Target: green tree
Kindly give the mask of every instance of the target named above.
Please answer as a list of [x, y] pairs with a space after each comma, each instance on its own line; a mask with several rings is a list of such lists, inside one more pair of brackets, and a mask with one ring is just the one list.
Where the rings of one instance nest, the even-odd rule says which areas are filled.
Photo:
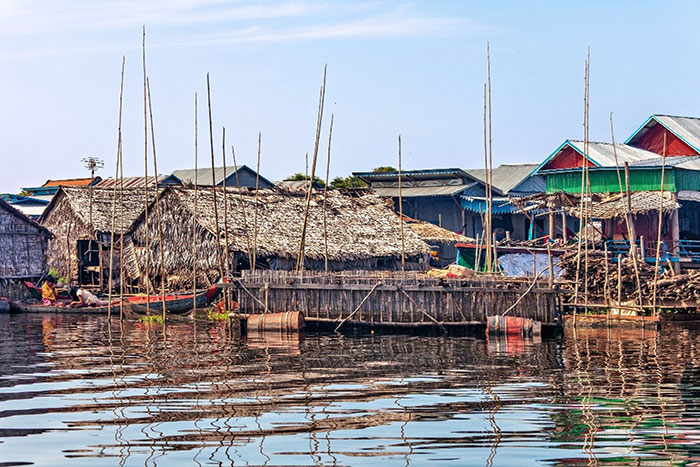
[[397, 172], [397, 169], [391, 166], [382, 166], [372, 169], [372, 172], [377, 173], [396, 172]]
[[[310, 176], [304, 174], [299, 172], [298, 172], [284, 179], [284, 181], [306, 181], [310, 180]], [[325, 184], [323, 180], [320, 177], [316, 176], [314, 178], [314, 182], [318, 184], [323, 187]]]
[[337, 189], [363, 188], [368, 186], [367, 184], [356, 176], [351, 175], [346, 177], [337, 177], [332, 180], [330, 184], [331, 187]]

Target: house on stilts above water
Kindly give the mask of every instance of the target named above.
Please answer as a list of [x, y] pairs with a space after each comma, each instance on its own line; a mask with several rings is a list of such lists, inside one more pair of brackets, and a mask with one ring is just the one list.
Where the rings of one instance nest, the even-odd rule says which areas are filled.
[[[578, 231], [580, 211], [578, 207], [582, 188], [591, 194], [591, 211], [583, 215], [598, 223], [600, 236], [609, 242], [609, 249], [614, 253], [626, 254], [629, 249], [630, 234], [646, 254], [647, 260], [655, 260], [656, 242], [659, 226], [659, 208], [663, 211], [661, 222], [662, 261], [678, 262], [687, 266], [700, 265], [700, 118], [653, 115], [623, 144], [588, 142], [587, 149], [582, 141], [567, 140], [533, 171], [546, 178], [546, 193], [537, 201], [549, 211], [550, 225], [554, 226], [554, 238], [565, 236], [565, 232]], [[587, 189], [582, 182], [582, 167], [586, 164], [588, 175]], [[561, 216], [553, 214], [557, 209]], [[663, 163], [664, 151], [667, 157]]]
[[[163, 214], [163, 238], [164, 268], [170, 288], [191, 287], [193, 263], [198, 271], [198, 284], [204, 285], [219, 278], [219, 257], [225, 260], [227, 244], [230, 273], [251, 268], [254, 253], [257, 269], [294, 270], [299, 252], [307, 201], [305, 193], [292, 193], [273, 190], [259, 190], [257, 194], [246, 189], [201, 188], [197, 191], [187, 188], [171, 187], [161, 192], [160, 203]], [[305, 270], [325, 270], [326, 232], [329, 270], [401, 270], [401, 220], [383, 200], [373, 195], [349, 196], [330, 189], [327, 193], [325, 225], [323, 212], [324, 192], [314, 191], [310, 202], [303, 253]], [[404, 227], [405, 269], [426, 269], [430, 248], [408, 226]], [[156, 217], [150, 216], [148, 223], [151, 241], [151, 250], [148, 275], [153, 278], [160, 276], [160, 245], [157, 240]], [[132, 237], [142, 266], [145, 262], [146, 221], [141, 215], [133, 229]]]
[[23, 298], [25, 294], [25, 289], [21, 282], [25, 280], [35, 280], [39, 278], [47, 271], [46, 262], [47, 243], [51, 235], [49, 231], [14, 208], [0, 198], [0, 296], [15, 299]]
[[[114, 188], [80, 187], [60, 187], [38, 221], [55, 236], [49, 241], [47, 257], [48, 266], [57, 270], [60, 274], [81, 285], [104, 286], [108, 278], [110, 245], [114, 234], [114, 252], [113, 269], [119, 272], [121, 255], [119, 250], [124, 235], [124, 253], [126, 274], [130, 280], [125, 282], [125, 286], [140, 279], [140, 274], [130, 233], [136, 219], [144, 212], [145, 203], [144, 188], [118, 190], [116, 201]], [[155, 188], [151, 194], [151, 203], [155, 198]]]

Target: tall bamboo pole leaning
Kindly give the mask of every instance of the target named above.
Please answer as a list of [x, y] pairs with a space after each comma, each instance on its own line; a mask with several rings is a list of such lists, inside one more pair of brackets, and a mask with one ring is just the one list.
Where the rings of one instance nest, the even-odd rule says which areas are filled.
[[[144, 204], [144, 216], [145, 238], [145, 278], [143, 277], [146, 289], [146, 313], [150, 316], [150, 280], [147, 273], [150, 269], [150, 243], [149, 220], [149, 201], [148, 184], [144, 183], [144, 190], [145, 199]], [[148, 181], [148, 128], [147, 105], [147, 88], [146, 65], [146, 50], [145, 43], [146, 39], [145, 24], [143, 27], [142, 50], [143, 93], [144, 129], [144, 180]]]
[[254, 202], [254, 225], [252, 255], [252, 265], [251, 269], [255, 272], [257, 264], [257, 227], [258, 211], [259, 189], [260, 170], [261, 150], [261, 134], [259, 131], [258, 140], [257, 160], [256, 173], [255, 193]]
[[[250, 239], [250, 235], [247, 223], [247, 216], [245, 207], [245, 203], [239, 177], [238, 171], [238, 167], [236, 159], [235, 149], [232, 144], [231, 149], [236, 183], [239, 196], [239, 200], [241, 207], [241, 212], [243, 223], [246, 241], [246, 250], [248, 257], [248, 262], [252, 261], [252, 256]], [[258, 169], [259, 172], [259, 166]]]
[[[108, 320], [111, 324], [112, 300], [112, 289], [114, 254], [114, 244], [117, 198], [118, 182], [120, 163], [120, 158], [122, 142], [122, 121], [123, 99], [124, 78], [125, 56], [122, 56], [121, 71], [118, 122], [118, 132], [116, 158], [114, 186], [112, 204], [111, 233], [110, 237], [109, 268], [108, 291]], [[120, 283], [122, 279], [120, 276]], [[120, 235], [122, 234], [120, 230]]]
[[[194, 212], [197, 213], [198, 193], [198, 97], [195, 91], [194, 100]], [[193, 298], [193, 309], [196, 309], [197, 275], [197, 250], [196, 246], [197, 232], [197, 223], [193, 221], [192, 228], [192, 256], [193, 260], [192, 267], [193, 282], [192, 286]]]
[[[165, 326], [166, 322], [165, 280], [164, 250], [163, 235], [163, 216], [160, 204], [160, 199], [158, 187], [158, 180], [157, 159], [153, 119], [152, 102], [151, 97], [150, 82], [147, 77], [147, 89], [150, 127], [151, 131], [151, 146], [152, 150], [154, 171], [155, 205], [157, 229], [159, 248], [160, 276], [161, 276], [161, 297], [163, 325]], [[146, 178], [146, 185], [148, 188], [148, 181]]]
[[655, 258], [655, 262], [653, 286], [653, 312], [656, 316], [658, 314], [657, 305], [657, 287], [659, 267], [662, 229], [663, 213], [664, 178], [665, 174], [666, 150], [666, 141], [667, 135], [665, 130], [664, 132], [662, 155], [662, 162], [660, 186], [659, 215], [658, 218], [657, 239]]
[[327, 219], [327, 196], [329, 179], [331, 156], [331, 147], [332, 135], [334, 120], [334, 116], [332, 113], [331, 117], [329, 131], [329, 135], [327, 152], [326, 175], [325, 180], [323, 198], [323, 224], [324, 246], [324, 265], [325, 271], [327, 274], [329, 270], [328, 253], [328, 242]]
[[[586, 159], [589, 153], [590, 103], [590, 47], [588, 47], [586, 65], [585, 90], [585, 106], [584, 129], [584, 152]], [[584, 278], [584, 291], [585, 303], [588, 304], [588, 286], [589, 258], [589, 244], [591, 241], [590, 237], [591, 233], [587, 227], [584, 232]], [[592, 204], [592, 197], [588, 167], [587, 162], [583, 168], [585, 174], [586, 210], [585, 208], [586, 222], [588, 222]]]
[[[227, 185], [226, 154], [225, 127], [222, 127], [222, 153], [223, 175], [223, 181], [224, 215], [224, 262], [224, 270], [227, 281], [230, 276], [230, 260], [228, 226], [228, 202]], [[230, 300], [231, 294], [230, 289], [226, 289], [225, 298], [225, 306], [228, 311], [230, 308]]]
[[587, 83], [588, 63], [586, 59], [584, 67], [584, 116], [583, 121], [584, 131], [584, 154], [581, 159], [581, 165], [582, 169], [581, 174], [580, 204], [579, 209], [579, 230], [577, 238], [576, 272], [574, 290], [574, 303], [577, 305], [574, 307], [573, 318], [574, 325], [576, 324], [576, 320], [578, 303], [581, 275], [582, 240], [585, 240], [585, 232], [587, 229], [587, 216], [585, 212], [586, 206], [585, 202], [586, 194], [586, 188], [585, 169], [588, 163], [585, 145], [585, 132], [587, 108]]
[[211, 109], [210, 80], [207, 72], [207, 97], [208, 105], [209, 127], [210, 152], [211, 158], [212, 187], [213, 205], [215, 219], [216, 233], [216, 247], [217, 259], [219, 267], [219, 276], [222, 281], [224, 278], [224, 272], [223, 265], [220, 242], [221, 238], [220, 233], [216, 192], [215, 162], [213, 136], [213, 127]]
[[305, 240], [308, 223], [308, 219], [309, 213], [316, 167], [322, 123], [325, 98], [327, 68], [324, 64], [323, 83], [320, 90], [319, 97], [318, 112], [313, 156], [312, 161], [312, 165], [307, 193], [305, 212], [302, 228], [296, 267], [296, 271], [303, 271], [304, 263], [304, 258]]
[[492, 259], [491, 238], [492, 240], [491, 232], [490, 217], [488, 213], [490, 210], [489, 195], [490, 189], [488, 173], [489, 164], [488, 163], [488, 131], [487, 88], [486, 82], [484, 85], [484, 156], [485, 190], [486, 206], [483, 218], [482, 227], [483, 234], [482, 235], [486, 249], [485, 255], [486, 267], [486, 272], [491, 272]]
[[494, 266], [497, 259], [495, 253], [495, 245], [493, 241], [493, 227], [492, 218], [493, 196], [493, 162], [492, 139], [492, 114], [491, 95], [492, 93], [491, 80], [490, 45], [487, 41], [487, 73], [488, 95], [488, 134], [489, 158], [488, 169], [485, 176], [488, 178], [488, 207], [487, 212], [489, 228], [489, 238], [494, 249], [488, 267], [488, 272], [494, 272]]
[[401, 246], [401, 264], [402, 272], [406, 271], [405, 270], [405, 237], [404, 226], [403, 209], [402, 186], [402, 154], [401, 137], [399, 134], [398, 139], [398, 177], [399, 199], [400, 228]]

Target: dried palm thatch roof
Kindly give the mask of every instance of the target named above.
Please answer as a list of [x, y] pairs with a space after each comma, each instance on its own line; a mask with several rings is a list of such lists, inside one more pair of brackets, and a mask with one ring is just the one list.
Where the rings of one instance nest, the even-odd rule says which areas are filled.
[[[587, 217], [597, 219], [609, 219], [626, 215], [628, 211], [628, 200], [625, 193], [618, 193], [601, 199], [600, 201], [592, 201], [588, 210]], [[633, 214], [641, 214], [653, 211], [658, 211], [661, 203], [660, 191], [639, 191], [630, 194], [630, 207], [629, 212]], [[673, 198], [671, 192], [663, 192], [663, 201], [662, 208], [664, 212], [668, 212], [680, 208], [680, 206]], [[568, 208], [569, 213], [573, 216], [580, 217], [580, 206]]]
[[[43, 223], [57, 204], [65, 199], [77, 217], [86, 225], [90, 225], [90, 217], [92, 217], [92, 227], [95, 232], [112, 232], [112, 220], [114, 189], [91, 187], [61, 187], [43, 213], [38, 222]], [[126, 189], [117, 192], [116, 213], [114, 228], [116, 234], [127, 233], [144, 210], [145, 194], [143, 189]], [[155, 190], [150, 193], [149, 200], [151, 204], [155, 198]]]
[[420, 221], [411, 219], [407, 219], [407, 226], [423, 240], [429, 242], [451, 243], [462, 242], [469, 242], [474, 240], [438, 226], [429, 222]]
[[[398, 216], [379, 198], [374, 195], [359, 197], [349, 197], [335, 191], [328, 191], [327, 208], [328, 258], [336, 261], [359, 260], [375, 257], [399, 257], [401, 253], [401, 224]], [[272, 190], [259, 190], [258, 199], [256, 254], [261, 257], [297, 258], [306, 204], [306, 195], [279, 192]], [[230, 250], [244, 252], [254, 243], [255, 192], [226, 189], [225, 197], [223, 189], [217, 188], [216, 195], [219, 218], [219, 229], [222, 234], [221, 245], [224, 245], [223, 234], [226, 225]], [[216, 233], [212, 188], [198, 190], [196, 209], [194, 202], [195, 193], [193, 189], [171, 187], [167, 191], [178, 198], [182, 206], [192, 213], [199, 224], [211, 233]], [[323, 196], [322, 192], [315, 192], [311, 199], [304, 253], [308, 259], [324, 259]], [[405, 234], [405, 256], [416, 256], [430, 253], [430, 248], [413, 231], [406, 229]], [[223, 220], [224, 198], [228, 204], [228, 221]]]

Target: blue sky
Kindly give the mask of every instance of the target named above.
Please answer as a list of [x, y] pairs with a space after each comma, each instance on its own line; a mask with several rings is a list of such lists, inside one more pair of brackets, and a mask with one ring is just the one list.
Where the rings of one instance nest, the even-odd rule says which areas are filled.
[[0, 89], [4, 90], [0, 118], [3, 169], [0, 173], [0, 192], [16, 192], [20, 187], [41, 185], [46, 179], [85, 176], [80, 159], [90, 155], [105, 159], [102, 177], [114, 175], [120, 62], [126, 56], [124, 135], [125, 176], [143, 174], [143, 124], [140, 44], [142, 24], [147, 25], [148, 69], [152, 89], [159, 171], [163, 173], [193, 165], [193, 93], [200, 94], [200, 164], [210, 164], [206, 115], [206, 72], [211, 74], [217, 166], [221, 159], [221, 127], [226, 126], [228, 144], [235, 144], [239, 161], [254, 167], [258, 132], [262, 132], [262, 174], [275, 181], [304, 168], [304, 154], [313, 150], [318, 92], [325, 63], [329, 67], [322, 153], [324, 157], [330, 113], [335, 114], [331, 176], [396, 164], [397, 134], [402, 134], [405, 168], [480, 167], [483, 160], [483, 84], [485, 80], [485, 44], [490, 40], [492, 60], [494, 163], [540, 162], [566, 138], [582, 138], [583, 76], [586, 47], [591, 46], [591, 140], [610, 141], [609, 112], [615, 113], [616, 139], [623, 140], [652, 113], [700, 116], [699, 95], [700, 6], [696, 2], [604, 1], [541, 2], [529, 1], [364, 1], [300, 0], [255, 2], [243, 0], [4, 0], [0, 1]]

